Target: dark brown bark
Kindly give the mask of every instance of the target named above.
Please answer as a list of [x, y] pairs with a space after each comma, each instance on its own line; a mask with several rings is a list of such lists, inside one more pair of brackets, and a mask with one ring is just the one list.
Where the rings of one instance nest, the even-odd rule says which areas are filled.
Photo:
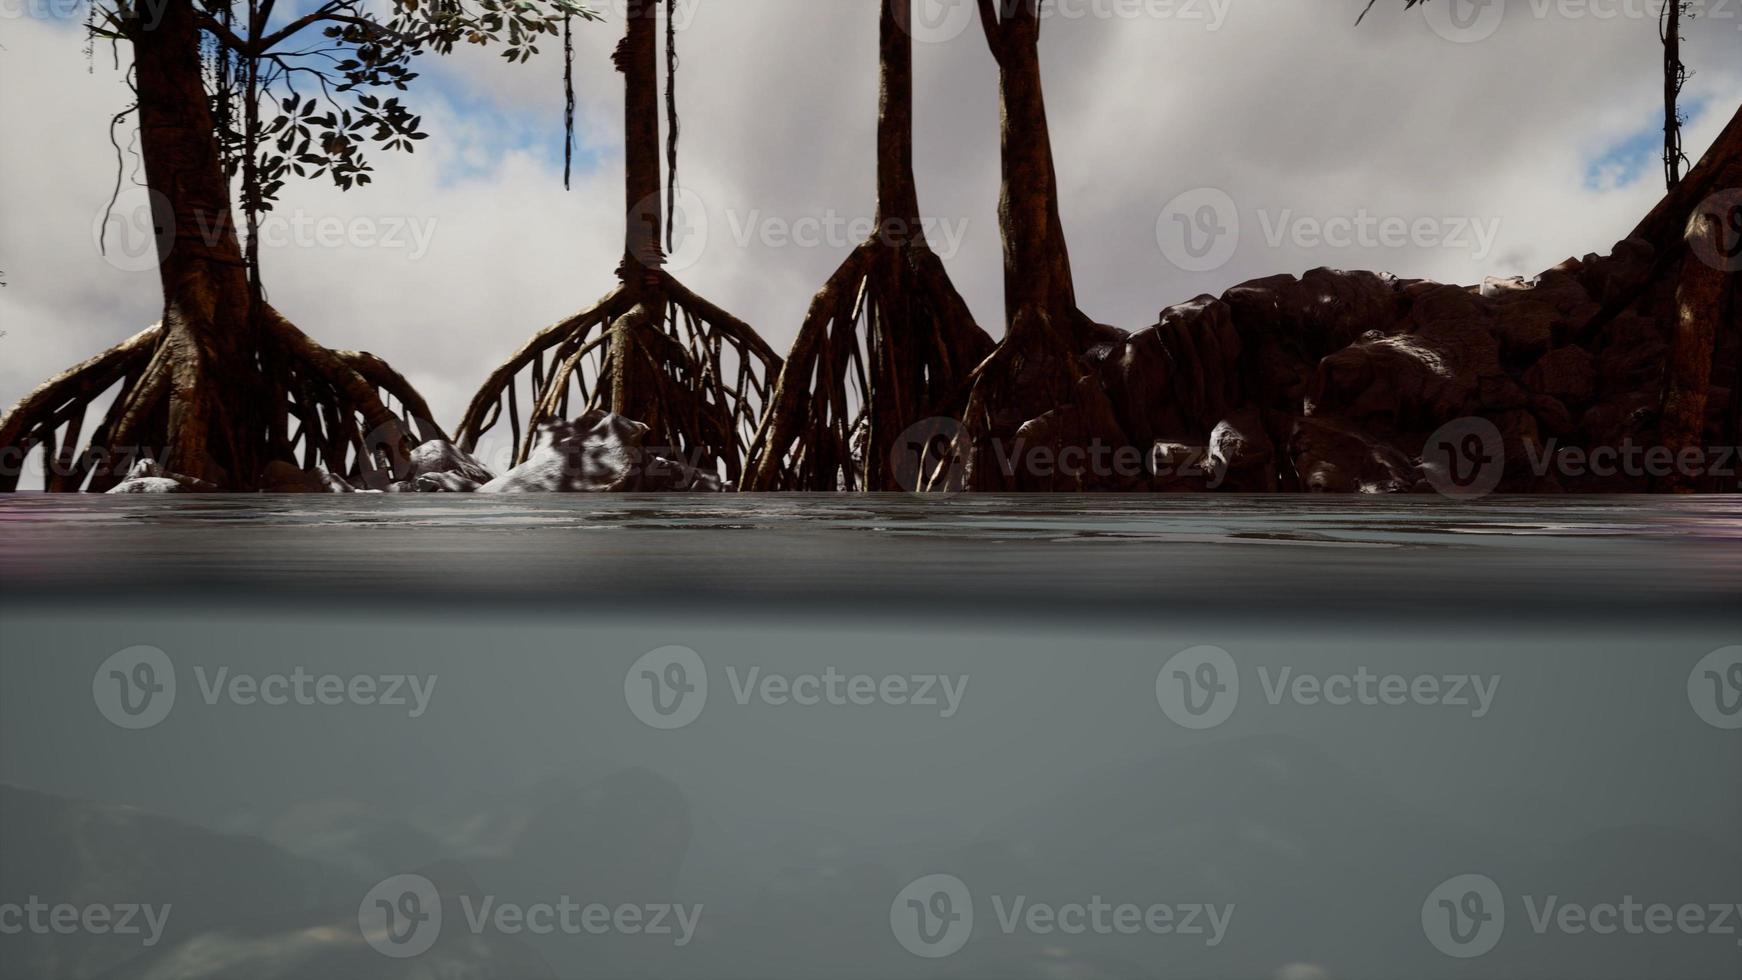
[[625, 197], [626, 207], [625, 276], [632, 276], [638, 269], [657, 271], [664, 268], [664, 252], [660, 238], [663, 227], [660, 130], [658, 86], [658, 0], [631, 0], [627, 7], [625, 36], [619, 46], [614, 59], [617, 69], [625, 76]]
[[907, 222], [917, 232], [921, 218], [914, 169], [913, 41], [910, 23], [912, 0], [883, 0], [879, 21], [880, 91], [877, 137], [877, 218], [879, 225], [888, 220]]
[[1001, 187], [1000, 216], [1004, 240], [1005, 284], [1007, 329], [1015, 329], [1023, 307], [1039, 307], [1055, 322], [1068, 327], [1068, 334], [1079, 349], [1091, 340], [1093, 325], [1078, 310], [1070, 257], [1059, 209], [1059, 188], [1051, 141], [1039, 54], [1041, 23], [1038, 0], [988, 0], [982, 3], [982, 17], [989, 17], [995, 5], [1003, 10], [996, 23], [986, 25], [987, 38], [998, 67], [1001, 110]]
[[248, 319], [248, 283], [201, 73], [198, 29], [190, 0], [165, 2], [156, 23], [135, 23], [128, 32], [134, 48], [140, 147], [158, 225], [175, 229], [172, 243], [159, 260], [165, 304], [159, 369], [169, 373], [166, 443], [161, 461], [168, 469], [226, 487], [251, 480], [260, 468], [257, 448], [240, 435], [259, 420], [257, 367], [251, 354], [259, 347]]

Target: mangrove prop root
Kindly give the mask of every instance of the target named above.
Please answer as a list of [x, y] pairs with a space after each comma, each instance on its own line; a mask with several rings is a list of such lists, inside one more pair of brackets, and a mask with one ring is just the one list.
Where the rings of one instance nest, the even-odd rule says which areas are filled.
[[744, 489], [758, 491], [913, 490], [901, 485], [891, 457], [902, 434], [925, 419], [958, 416], [968, 375], [992, 349], [993, 342], [977, 325], [934, 254], [920, 243], [890, 244], [875, 239], [858, 247], [815, 297], [776, 385], [774, 396], [753, 443]]
[[[172, 316], [101, 354], [48, 380], [0, 417], [0, 491], [15, 491], [32, 452], [41, 450], [49, 492], [105, 491], [120, 482], [139, 459], [153, 458], [172, 470], [203, 479], [222, 473], [217, 485], [226, 490], [254, 490], [258, 473], [229, 473], [215, 460], [215, 447], [228, 459], [279, 460], [307, 468], [319, 463], [355, 485], [381, 486], [402, 473], [417, 442], [445, 438], [423, 399], [403, 376], [373, 354], [330, 350], [315, 343], [275, 310], [262, 309], [256, 378], [221, 378], [197, 344], [191, 343]], [[114, 396], [100, 423], [79, 448], [86, 416], [94, 404], [111, 391]], [[231, 404], [220, 392], [246, 393], [253, 405]], [[242, 456], [236, 448], [251, 444], [256, 451]]]
[[511, 463], [517, 465], [529, 456], [538, 427], [597, 409], [607, 409], [649, 426], [659, 447], [703, 469], [722, 469], [727, 480], [741, 480], [748, 446], [783, 361], [747, 324], [698, 296], [663, 271], [644, 271], [643, 276], [619, 286], [593, 307], [542, 330], [491, 374], [469, 405], [455, 436], [460, 449], [475, 451], [480, 439], [505, 419], [511, 436]]

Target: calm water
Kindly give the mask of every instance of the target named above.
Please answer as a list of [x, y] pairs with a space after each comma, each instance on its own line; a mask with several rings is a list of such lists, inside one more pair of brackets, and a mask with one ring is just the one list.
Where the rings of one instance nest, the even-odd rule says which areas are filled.
[[0, 977], [777, 978], [1727, 978], [1742, 970], [1742, 500], [1492, 500], [1267, 498], [349, 497], [304, 498], [4, 498], [0, 516]]

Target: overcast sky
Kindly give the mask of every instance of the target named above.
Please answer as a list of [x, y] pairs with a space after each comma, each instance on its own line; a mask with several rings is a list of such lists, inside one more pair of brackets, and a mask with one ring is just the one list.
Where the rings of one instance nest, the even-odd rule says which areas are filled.
[[[1042, 42], [1065, 221], [1083, 306], [1096, 319], [1133, 329], [1155, 322], [1161, 308], [1256, 277], [1329, 265], [1472, 283], [1486, 275], [1533, 274], [1569, 255], [1606, 250], [1653, 204], [1661, 189], [1658, 0], [1434, 0], [1425, 16], [1388, 0], [1356, 30], [1362, 0], [1059, 0]], [[578, 28], [581, 170], [571, 192], [561, 186], [561, 90], [558, 51], [519, 67], [478, 52], [424, 62], [425, 86], [412, 98], [434, 136], [413, 156], [378, 156], [375, 184], [343, 195], [324, 182], [288, 185], [264, 263], [271, 301], [324, 344], [378, 352], [410, 376], [450, 427], [483, 375], [534, 331], [591, 303], [611, 286], [621, 242], [620, 81], [607, 60], [621, 20]], [[854, 243], [850, 223], [872, 213], [876, 0], [685, 0], [680, 18], [682, 167], [691, 237], [678, 254], [681, 279], [751, 323], [784, 352], [813, 294]], [[0, 270], [0, 403], [10, 405], [41, 380], [150, 324], [161, 306], [150, 258], [114, 224], [105, 259], [94, 235], [117, 174], [108, 121], [129, 99], [105, 47], [88, 63], [78, 20], [38, 17], [52, 0], [0, 0]], [[996, 71], [965, 0], [920, 0], [934, 8], [918, 52], [918, 183], [935, 244], [979, 319], [996, 334], [1000, 323]], [[1717, 0], [1690, 26], [1689, 153], [1697, 158], [1742, 100], [1742, 2]], [[121, 222], [145, 201], [136, 190], [122, 196]]]

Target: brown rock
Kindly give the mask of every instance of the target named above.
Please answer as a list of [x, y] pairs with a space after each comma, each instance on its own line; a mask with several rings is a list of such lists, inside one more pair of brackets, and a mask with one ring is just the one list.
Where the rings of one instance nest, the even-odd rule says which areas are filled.
[[1569, 404], [1584, 403], [1592, 399], [1596, 389], [1596, 366], [1591, 354], [1578, 346], [1568, 346], [1550, 352], [1537, 361], [1525, 374], [1524, 382], [1532, 391], [1553, 396]]
[[1394, 447], [1375, 438], [1358, 428], [1341, 422], [1322, 418], [1302, 418], [1297, 420], [1289, 441], [1289, 454], [1305, 491], [1339, 493], [1376, 493], [1407, 492], [1415, 489], [1422, 481], [1419, 465]]
[[1523, 364], [1531, 363], [1549, 351], [1555, 340], [1555, 331], [1558, 325], [1564, 327], [1565, 321], [1554, 307], [1545, 302], [1531, 300], [1497, 305], [1493, 330], [1501, 345], [1503, 358]]
[[1274, 492], [1278, 485], [1274, 444], [1263, 424], [1261, 413], [1255, 408], [1247, 408], [1218, 423], [1212, 432], [1208, 449], [1214, 489], [1236, 492]]
[[1193, 301], [1163, 311], [1158, 324], [1134, 333], [1109, 349], [1099, 366], [1114, 412], [1132, 445], [1150, 445], [1159, 440], [1201, 438], [1217, 420], [1238, 405], [1242, 397], [1241, 341], [1227, 304], [1205, 295]]

